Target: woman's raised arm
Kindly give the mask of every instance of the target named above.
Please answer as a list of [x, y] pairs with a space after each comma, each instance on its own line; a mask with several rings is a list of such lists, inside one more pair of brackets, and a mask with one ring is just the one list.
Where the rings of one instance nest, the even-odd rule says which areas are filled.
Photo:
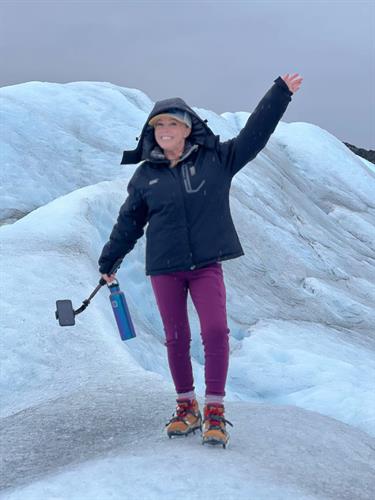
[[268, 91], [258, 104], [238, 136], [225, 142], [217, 144], [218, 152], [222, 163], [229, 172], [232, 177], [249, 162], [256, 157], [259, 152], [264, 148], [270, 137], [284, 113], [290, 101], [293, 94], [300, 86], [302, 79], [297, 73], [291, 76], [287, 74], [274, 80], [274, 84]]

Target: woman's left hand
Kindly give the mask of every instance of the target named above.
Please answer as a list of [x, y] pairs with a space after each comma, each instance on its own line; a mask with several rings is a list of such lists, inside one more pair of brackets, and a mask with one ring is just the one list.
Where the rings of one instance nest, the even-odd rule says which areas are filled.
[[302, 82], [303, 78], [298, 75], [298, 73], [296, 73], [291, 76], [290, 77], [289, 73], [285, 75], [282, 78], [287, 85], [290, 91], [294, 93], [298, 90]]

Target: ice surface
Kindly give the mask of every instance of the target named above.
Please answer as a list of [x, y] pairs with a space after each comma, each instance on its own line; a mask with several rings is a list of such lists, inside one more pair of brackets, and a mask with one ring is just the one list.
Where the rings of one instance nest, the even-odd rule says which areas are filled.
[[24, 411], [4, 420], [1, 439], [5, 450], [2, 471], [8, 487], [1, 500], [67, 499], [71, 500], [144, 499], [172, 499], [179, 495], [194, 499], [207, 498], [253, 500], [308, 500], [319, 499], [358, 500], [371, 499], [374, 483], [374, 439], [362, 432], [328, 417], [289, 406], [271, 406], [240, 402], [227, 404], [227, 414], [234, 426], [231, 430], [231, 439], [226, 450], [201, 445], [198, 435], [169, 439], [161, 432], [172, 403], [172, 396], [149, 378], [140, 391], [141, 378], [125, 376], [116, 378], [111, 385], [90, 387]]

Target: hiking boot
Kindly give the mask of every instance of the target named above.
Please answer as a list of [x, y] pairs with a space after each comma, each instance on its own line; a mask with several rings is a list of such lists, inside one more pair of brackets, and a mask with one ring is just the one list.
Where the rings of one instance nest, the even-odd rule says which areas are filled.
[[202, 417], [199, 409], [197, 400], [183, 399], [177, 399], [176, 411], [170, 420], [166, 425], [166, 430], [169, 437], [176, 436], [186, 436], [192, 432], [194, 433], [198, 429], [202, 430]]
[[224, 405], [217, 403], [212, 403], [205, 405], [204, 410], [203, 430], [202, 437], [202, 444], [211, 444], [215, 445], [220, 444], [225, 448], [229, 440], [229, 435], [226, 429], [226, 422], [233, 427], [232, 423], [225, 419], [224, 414]]

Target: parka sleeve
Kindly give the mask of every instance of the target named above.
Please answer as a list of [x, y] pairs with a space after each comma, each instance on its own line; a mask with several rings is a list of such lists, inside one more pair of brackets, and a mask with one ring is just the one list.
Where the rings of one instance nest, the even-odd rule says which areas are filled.
[[99, 266], [99, 271], [101, 274], [108, 273], [112, 268], [115, 262], [121, 259], [132, 250], [136, 242], [144, 233], [144, 228], [148, 219], [148, 207], [141, 194], [141, 190], [135, 186], [134, 177], [129, 182], [127, 188], [128, 196], [120, 209], [118, 217], [110, 235], [109, 240], [104, 246], [98, 262]]
[[221, 162], [229, 171], [232, 177], [243, 167], [249, 162], [256, 157], [259, 152], [264, 148], [270, 137], [284, 113], [291, 99], [292, 94], [287, 85], [281, 77], [278, 77], [272, 86], [258, 104], [238, 136], [225, 142], [218, 144], [218, 151]]

